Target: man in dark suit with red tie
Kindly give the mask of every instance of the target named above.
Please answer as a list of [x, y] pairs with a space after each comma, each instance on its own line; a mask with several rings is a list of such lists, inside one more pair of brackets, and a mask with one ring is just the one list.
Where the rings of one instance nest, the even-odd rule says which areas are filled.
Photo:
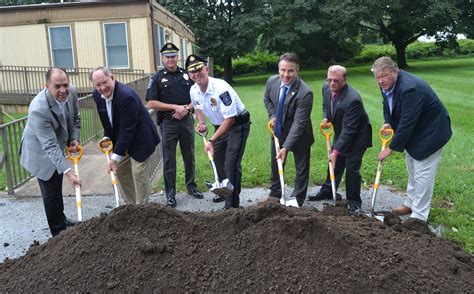
[[103, 67], [97, 67], [90, 74], [90, 78], [96, 88], [92, 94], [97, 106], [98, 113], [104, 129], [104, 136], [112, 140], [114, 148], [108, 168], [109, 172], [116, 172], [119, 182], [119, 187], [123, 200], [128, 204], [140, 204], [149, 202], [150, 186], [149, 181], [151, 173], [150, 156], [154, 153], [156, 145], [160, 142], [155, 125], [140, 98], [130, 87], [115, 80], [110, 70]]
[[[362, 101], [361, 97], [347, 82], [347, 71], [345, 67], [338, 65], [329, 66], [326, 82], [322, 89], [323, 101], [323, 124], [332, 123], [334, 127], [334, 139], [331, 153], [329, 159], [335, 167], [336, 185], [336, 190], [340, 183], [345, 170], [346, 176], [346, 196], [349, 213], [357, 213], [360, 209], [362, 202], [360, 197], [361, 183], [360, 169], [363, 156], [367, 148], [372, 146], [372, 132], [370, 122]], [[328, 170], [328, 176], [317, 195], [312, 195], [308, 197], [308, 201], [316, 201], [328, 199], [332, 199], [332, 189]]]
[[275, 135], [279, 140], [281, 148], [280, 153], [276, 154], [275, 148], [274, 144], [271, 144], [271, 163], [272, 173], [271, 178], [270, 199], [279, 199], [281, 196], [281, 189], [276, 158], [281, 158], [284, 164], [288, 152], [292, 151], [294, 156], [296, 173], [294, 190], [291, 196], [296, 198], [299, 206], [302, 206], [305, 200], [309, 178], [310, 156], [310, 149], [314, 141], [311, 119], [310, 117], [313, 103], [313, 93], [303, 80], [298, 77], [299, 69], [299, 60], [296, 54], [292, 53], [284, 53], [280, 58], [278, 66], [279, 70], [279, 74], [270, 77], [267, 81], [264, 96], [264, 101], [269, 117], [271, 126], [273, 127]]

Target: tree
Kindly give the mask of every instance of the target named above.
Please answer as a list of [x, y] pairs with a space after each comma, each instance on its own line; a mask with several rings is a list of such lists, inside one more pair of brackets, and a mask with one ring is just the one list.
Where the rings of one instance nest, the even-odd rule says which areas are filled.
[[396, 1], [378, 0], [344, 0], [335, 2], [335, 6], [341, 14], [336, 19], [346, 26], [356, 23], [360, 26], [379, 33], [385, 38], [392, 43], [396, 50], [397, 58], [397, 62], [400, 67], [407, 67], [405, 52], [408, 45], [416, 40], [423, 35], [437, 36], [443, 38], [449, 38], [455, 35], [455, 24], [458, 19], [460, 12], [454, 3], [459, 0], [425, 0], [421, 1], [411, 0], [400, 0]]
[[456, 23], [456, 29], [457, 33], [465, 34], [467, 38], [474, 38], [474, 0], [456, 0], [456, 6], [460, 12], [459, 19]]
[[258, 33], [268, 22], [266, 15], [266, 11], [262, 1], [256, 0], [162, 0], [158, 2], [179, 17], [196, 34], [196, 43], [200, 54], [213, 57], [216, 64], [223, 66], [224, 70], [224, 79], [228, 82], [233, 82], [232, 69], [232, 58], [252, 51], [257, 41]]
[[331, 21], [334, 17], [333, 5], [320, 0], [269, 0], [267, 4], [271, 16], [270, 23], [267, 28], [263, 33], [263, 40], [267, 49], [276, 52], [286, 52], [290, 51], [298, 54], [302, 62], [302, 65], [315, 65], [320, 62], [332, 62], [335, 60], [343, 60], [349, 58], [360, 50], [360, 44], [356, 39], [358, 31], [352, 26], [343, 27], [336, 23]]

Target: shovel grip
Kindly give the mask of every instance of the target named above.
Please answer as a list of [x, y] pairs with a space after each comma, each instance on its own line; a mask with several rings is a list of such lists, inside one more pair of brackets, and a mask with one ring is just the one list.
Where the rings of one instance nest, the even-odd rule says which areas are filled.
[[334, 130], [333, 126], [331, 122], [327, 122], [326, 124], [322, 123], [320, 125], [320, 131], [327, 141], [329, 141], [331, 136], [332, 136]]
[[74, 164], [78, 164], [83, 154], [83, 152], [82, 145], [81, 147], [80, 145], [76, 147], [77, 151], [78, 152], [71, 152], [69, 148], [66, 148], [66, 152], [67, 156], [73, 163]]

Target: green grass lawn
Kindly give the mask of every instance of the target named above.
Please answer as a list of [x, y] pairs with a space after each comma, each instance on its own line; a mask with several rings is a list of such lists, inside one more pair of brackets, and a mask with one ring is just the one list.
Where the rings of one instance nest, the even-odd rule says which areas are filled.
[[[409, 71], [428, 81], [446, 106], [452, 119], [453, 137], [444, 149], [437, 176], [433, 200], [433, 208], [430, 214], [430, 223], [434, 224], [441, 223], [446, 229], [444, 235], [457, 241], [469, 251], [474, 254], [474, 203], [473, 199], [474, 189], [474, 154], [472, 132], [474, 128], [474, 93], [472, 84], [474, 83], [474, 58], [464, 58], [460, 59], [441, 59], [426, 61], [409, 61]], [[243, 161], [243, 187], [268, 186], [270, 171], [270, 136], [266, 127], [268, 117], [263, 102], [263, 94], [268, 74], [242, 77], [236, 78], [235, 89], [251, 114], [252, 125]], [[362, 166], [363, 188], [369, 188], [375, 177], [377, 160], [376, 156], [381, 146], [377, 136], [378, 130], [383, 123], [382, 112], [382, 99], [369, 65], [348, 68], [348, 81], [362, 96], [374, 130], [374, 146], [367, 151]], [[316, 142], [312, 147], [310, 184], [319, 185], [324, 181], [326, 173], [325, 146], [324, 138], [319, 132], [318, 126], [321, 120], [321, 107], [322, 103], [321, 90], [326, 74], [325, 70], [303, 70], [300, 75], [314, 92], [314, 102], [312, 118]], [[405, 190], [407, 180], [404, 154], [395, 153], [385, 162], [382, 178], [382, 184], [388, 185], [402, 192]], [[204, 181], [213, 179], [211, 167], [203, 150], [202, 140], [196, 136], [196, 181], [202, 190]], [[285, 173], [287, 183], [293, 184], [295, 172], [291, 154]], [[178, 160], [177, 186], [184, 190], [184, 172], [181, 160]], [[158, 186], [163, 187], [161, 182]]]

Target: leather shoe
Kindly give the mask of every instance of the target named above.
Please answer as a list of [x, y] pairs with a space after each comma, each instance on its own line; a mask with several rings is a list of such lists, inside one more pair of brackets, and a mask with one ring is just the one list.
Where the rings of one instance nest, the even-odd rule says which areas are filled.
[[[315, 195], [309, 195], [308, 197], [308, 201], [316, 201], [329, 200], [333, 200], [333, 198], [332, 194], [324, 194], [320, 192], [319, 192]], [[342, 196], [340, 193], [336, 193], [336, 200], [342, 200]]]
[[362, 212], [360, 208], [361, 207], [355, 206], [349, 206], [348, 209], [348, 214], [351, 215], [358, 215]]
[[173, 208], [177, 206], [177, 202], [176, 201], [175, 196], [171, 196], [167, 197], [167, 205]]
[[410, 207], [403, 205], [403, 206], [396, 208], [392, 209], [392, 213], [398, 216], [410, 214], [412, 211]]
[[188, 190], [188, 194], [192, 196], [197, 199], [203, 199], [204, 196], [203, 193], [202, 193], [196, 189], [197, 190], [189, 191]]
[[217, 203], [225, 201], [225, 197], [221, 196], [215, 195], [212, 200], [212, 202]]
[[66, 227], [70, 227], [74, 226], [80, 222], [77, 222], [73, 220], [66, 218], [64, 222], [64, 225], [65, 223]]

